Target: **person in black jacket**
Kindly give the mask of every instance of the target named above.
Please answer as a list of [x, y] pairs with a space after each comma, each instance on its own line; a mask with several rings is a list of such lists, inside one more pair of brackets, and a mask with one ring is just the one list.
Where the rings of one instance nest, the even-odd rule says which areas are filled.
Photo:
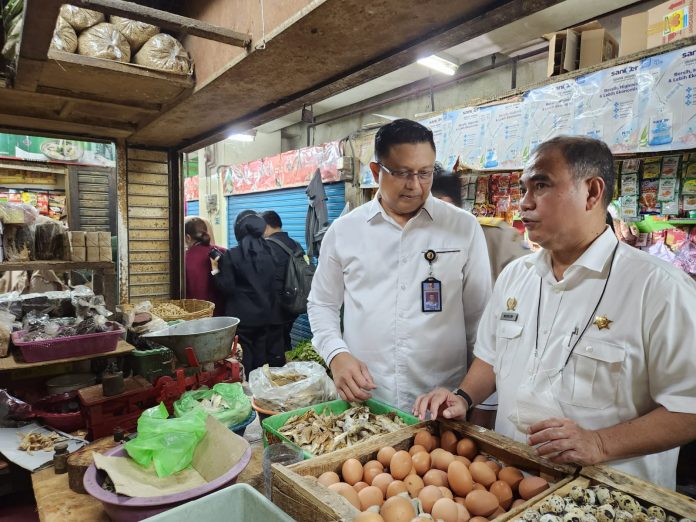
[[[282, 230], [282, 221], [279, 215], [273, 210], [268, 210], [261, 214], [266, 223], [266, 229], [264, 235], [265, 239], [272, 239], [268, 242], [271, 247], [276, 263], [275, 283], [274, 284], [276, 295], [280, 295], [283, 289], [289, 261], [289, 256], [286, 251], [272, 240], [280, 241], [294, 253], [298, 248], [304, 252], [301, 245]], [[283, 328], [283, 335], [285, 351], [291, 351], [291, 339], [290, 334], [294, 323], [298, 316], [294, 314], [290, 314], [281, 308], [279, 300], [276, 300], [276, 306], [274, 307], [273, 320], [274, 324], [282, 324]]]
[[225, 302], [225, 315], [240, 318], [237, 334], [243, 349], [243, 364], [248, 376], [251, 371], [267, 363], [273, 367], [283, 366], [285, 362], [285, 353], [283, 339], [283, 328], [281, 324], [273, 325], [272, 317], [277, 298], [274, 287], [276, 267], [270, 246], [263, 237], [266, 226], [265, 221], [253, 210], [245, 210], [238, 215], [235, 222], [234, 231], [238, 245], [228, 250], [219, 257], [217, 262], [212, 260], [214, 281]]

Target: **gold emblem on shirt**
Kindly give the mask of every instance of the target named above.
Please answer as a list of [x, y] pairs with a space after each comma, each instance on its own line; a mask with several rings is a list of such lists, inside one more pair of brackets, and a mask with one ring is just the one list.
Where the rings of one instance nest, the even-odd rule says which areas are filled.
[[515, 311], [517, 304], [517, 299], [513, 297], [509, 297], [506, 302], [507, 310], [510, 311]]
[[605, 316], [595, 316], [595, 318], [593, 322], [593, 324], [597, 326], [599, 330], [604, 329], [609, 329], [610, 324], [614, 321], [609, 319]]

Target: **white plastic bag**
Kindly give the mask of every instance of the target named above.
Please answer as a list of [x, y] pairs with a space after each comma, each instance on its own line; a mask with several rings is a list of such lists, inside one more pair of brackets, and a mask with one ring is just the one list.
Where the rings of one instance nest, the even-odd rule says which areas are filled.
[[[314, 362], [291, 362], [280, 368], [270, 368], [266, 366], [253, 370], [249, 376], [249, 385], [255, 401], [261, 405], [278, 412], [287, 411], [337, 399], [339, 398], [335, 385], [322, 366]], [[284, 378], [295, 381], [279, 385]], [[276, 383], [273, 382], [272, 377], [276, 379]], [[298, 375], [303, 377], [298, 379]]]

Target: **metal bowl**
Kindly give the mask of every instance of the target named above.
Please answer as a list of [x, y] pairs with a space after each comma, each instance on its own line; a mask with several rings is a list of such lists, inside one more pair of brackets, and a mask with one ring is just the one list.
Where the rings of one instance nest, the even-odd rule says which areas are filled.
[[240, 320], [234, 317], [213, 317], [186, 321], [155, 332], [145, 334], [140, 337], [154, 341], [169, 348], [173, 351], [180, 362], [187, 363], [185, 349], [191, 346], [199, 363], [213, 362], [222, 360], [231, 355], [231, 351], [237, 327]]

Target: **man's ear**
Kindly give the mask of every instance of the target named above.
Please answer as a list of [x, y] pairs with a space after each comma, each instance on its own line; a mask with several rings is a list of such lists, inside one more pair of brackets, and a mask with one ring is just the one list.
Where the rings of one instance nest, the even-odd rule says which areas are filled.
[[586, 179], [588, 190], [586, 209], [588, 211], [593, 209], [598, 205], [603, 205], [604, 201], [604, 196], [606, 189], [606, 187], [604, 179], [598, 176]]
[[371, 171], [373, 175], [373, 177], [376, 183], [379, 184], [379, 179], [381, 170], [381, 166], [378, 163], [374, 162], [370, 162], [369, 166]]

